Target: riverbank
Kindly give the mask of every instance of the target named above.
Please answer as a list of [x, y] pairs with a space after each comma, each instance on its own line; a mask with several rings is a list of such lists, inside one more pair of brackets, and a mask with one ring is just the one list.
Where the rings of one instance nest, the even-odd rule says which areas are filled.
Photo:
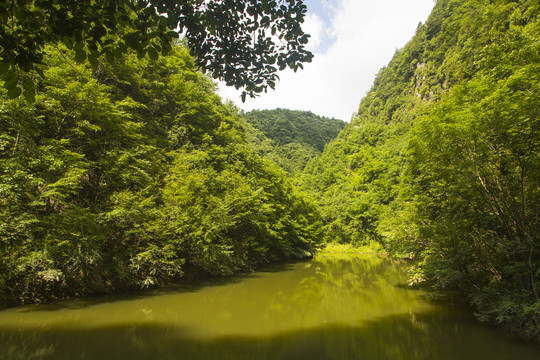
[[329, 256], [331, 255], [335, 257], [336, 256], [343, 255], [343, 257], [358, 256], [382, 256], [387, 258], [388, 254], [380, 244], [376, 242], [372, 242], [368, 244], [360, 246], [355, 246], [351, 244], [347, 244], [329, 243], [315, 253], [314, 258], [316, 261], [322, 257]]
[[[194, 268], [184, 269], [183, 276], [169, 281], [169, 282], [161, 284], [156, 284], [142, 288], [129, 287], [125, 286], [109, 287], [104, 287], [99, 291], [89, 292], [78, 294], [59, 293], [54, 296], [42, 297], [34, 296], [35, 301], [22, 301], [18, 302], [14, 300], [10, 301], [0, 298], [0, 310], [22, 306], [37, 304], [45, 305], [67, 300], [85, 299], [89, 299], [102, 296], [123, 296], [131, 294], [144, 294], [161, 289], [184, 285], [188, 286], [208, 281], [220, 279], [228, 279], [245, 274], [249, 274], [261, 270], [265, 265], [278, 264], [296, 259], [282, 260], [284, 259], [270, 263], [254, 265], [250, 267], [245, 267], [236, 271], [224, 274], [211, 276], [207, 273], [199, 272]], [[370, 256], [374, 255], [381, 256], [387, 256], [380, 245], [376, 243], [359, 247], [355, 247], [349, 244], [338, 244], [330, 243], [312, 253], [296, 260], [309, 259], [319, 259], [330, 256], [334, 257], [339, 256], [346, 258], [352, 255], [359, 256]]]

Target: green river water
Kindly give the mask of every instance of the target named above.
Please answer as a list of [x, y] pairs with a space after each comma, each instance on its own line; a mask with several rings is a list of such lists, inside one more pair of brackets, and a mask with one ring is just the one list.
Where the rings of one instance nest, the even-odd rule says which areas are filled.
[[382, 359], [454, 359], [459, 360], [476, 359], [540, 359], [540, 345], [518, 339], [475, 321], [471, 313], [456, 305], [431, 303], [425, 299], [424, 292], [404, 288], [405, 268], [399, 263], [375, 256], [327, 255], [313, 261], [278, 265], [259, 272], [226, 280], [169, 289], [141, 295], [119, 296], [64, 302], [52, 305], [24, 307], [0, 311], [0, 359], [243, 359]]

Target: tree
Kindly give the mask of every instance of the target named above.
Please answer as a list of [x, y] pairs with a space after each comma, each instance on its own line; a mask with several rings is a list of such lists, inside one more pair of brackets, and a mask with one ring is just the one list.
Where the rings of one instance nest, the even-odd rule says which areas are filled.
[[477, 62], [480, 71], [473, 79], [455, 86], [434, 105], [414, 125], [410, 143], [408, 165], [416, 208], [418, 228], [417, 242], [404, 246], [422, 259], [420, 269], [427, 279], [442, 287], [456, 286], [467, 293], [476, 308], [481, 319], [492, 321], [532, 337], [540, 336], [540, 311], [539, 282], [540, 254], [538, 249], [540, 214], [540, 140], [537, 133], [540, 123], [538, 115], [539, 93], [539, 30], [535, 23], [520, 29], [511, 29], [491, 45], [484, 47]]
[[215, 92], [211, 80], [198, 71], [187, 49], [179, 45], [157, 60], [139, 59], [132, 50], [111, 64], [102, 62], [94, 70], [87, 64], [66, 63], [62, 47], [48, 46], [44, 61], [49, 65], [36, 90], [36, 99], [32, 104], [22, 98], [8, 99], [5, 93], [0, 94], [0, 306], [124, 289], [157, 286], [195, 277], [225, 275], [270, 261], [310, 256], [320, 241], [320, 220], [317, 210], [276, 165], [261, 158], [251, 149], [243, 120], [231, 104], [223, 104]]
[[34, 78], [36, 73], [42, 75], [42, 71], [45, 44], [63, 43], [73, 51], [72, 56], [76, 62], [89, 61], [95, 68], [100, 57], [104, 55], [109, 62], [131, 49], [136, 50], [140, 58], [148, 55], [152, 60], [171, 51], [173, 40], [183, 35], [196, 58], [198, 66], [229, 85], [238, 88], [245, 87], [242, 99], [248, 94], [252, 97], [270, 87], [274, 88], [278, 76], [277, 71], [289, 67], [295, 70], [302, 67], [302, 62], [310, 62], [313, 55], [305, 49], [309, 36], [302, 31], [301, 26], [307, 9], [302, 0], [189, 0], [185, 1], [155, 0], [0, 0], [0, 69], [9, 97], [14, 98], [23, 94], [31, 102], [34, 98]]

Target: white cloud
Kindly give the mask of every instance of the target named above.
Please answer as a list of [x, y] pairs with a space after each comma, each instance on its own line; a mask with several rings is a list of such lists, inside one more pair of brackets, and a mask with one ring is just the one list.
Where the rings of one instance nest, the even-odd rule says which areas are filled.
[[324, 33], [324, 24], [321, 18], [316, 14], [308, 14], [302, 27], [305, 33], [311, 34], [310, 40], [307, 46], [308, 50], [313, 51], [311, 52], [316, 52], [321, 43], [323, 39]]
[[305, 31], [312, 34], [311, 50], [315, 53], [315, 60], [296, 73], [289, 70], [279, 73], [281, 79], [274, 91], [270, 90], [256, 99], [247, 99], [243, 105], [239, 99], [240, 91], [220, 85], [222, 97], [231, 99], [241, 108], [247, 111], [254, 109], [272, 109], [277, 107], [301, 110], [309, 110], [320, 115], [339, 118], [348, 121], [357, 109], [361, 99], [370, 88], [378, 70], [387, 64], [397, 49], [403, 47], [412, 37], [419, 22], [426, 20], [433, 5], [433, 0], [340, 0], [340, 5], [330, 14], [332, 23], [331, 27], [326, 26], [318, 14], [309, 14], [303, 27]]

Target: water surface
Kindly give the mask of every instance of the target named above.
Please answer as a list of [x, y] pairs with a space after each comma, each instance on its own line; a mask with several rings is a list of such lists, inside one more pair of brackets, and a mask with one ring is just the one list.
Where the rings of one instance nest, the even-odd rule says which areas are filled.
[[402, 264], [374, 256], [326, 256], [313, 261], [273, 266], [263, 271], [226, 280], [176, 288], [138, 296], [121, 296], [64, 302], [55, 305], [24, 307], [0, 311], [0, 359], [250, 359], [405, 359], [409, 360], [420, 359], [540, 359], [540, 345], [515, 338], [475, 321], [471, 314], [458, 306], [429, 303], [420, 291], [404, 288], [405, 270]]

